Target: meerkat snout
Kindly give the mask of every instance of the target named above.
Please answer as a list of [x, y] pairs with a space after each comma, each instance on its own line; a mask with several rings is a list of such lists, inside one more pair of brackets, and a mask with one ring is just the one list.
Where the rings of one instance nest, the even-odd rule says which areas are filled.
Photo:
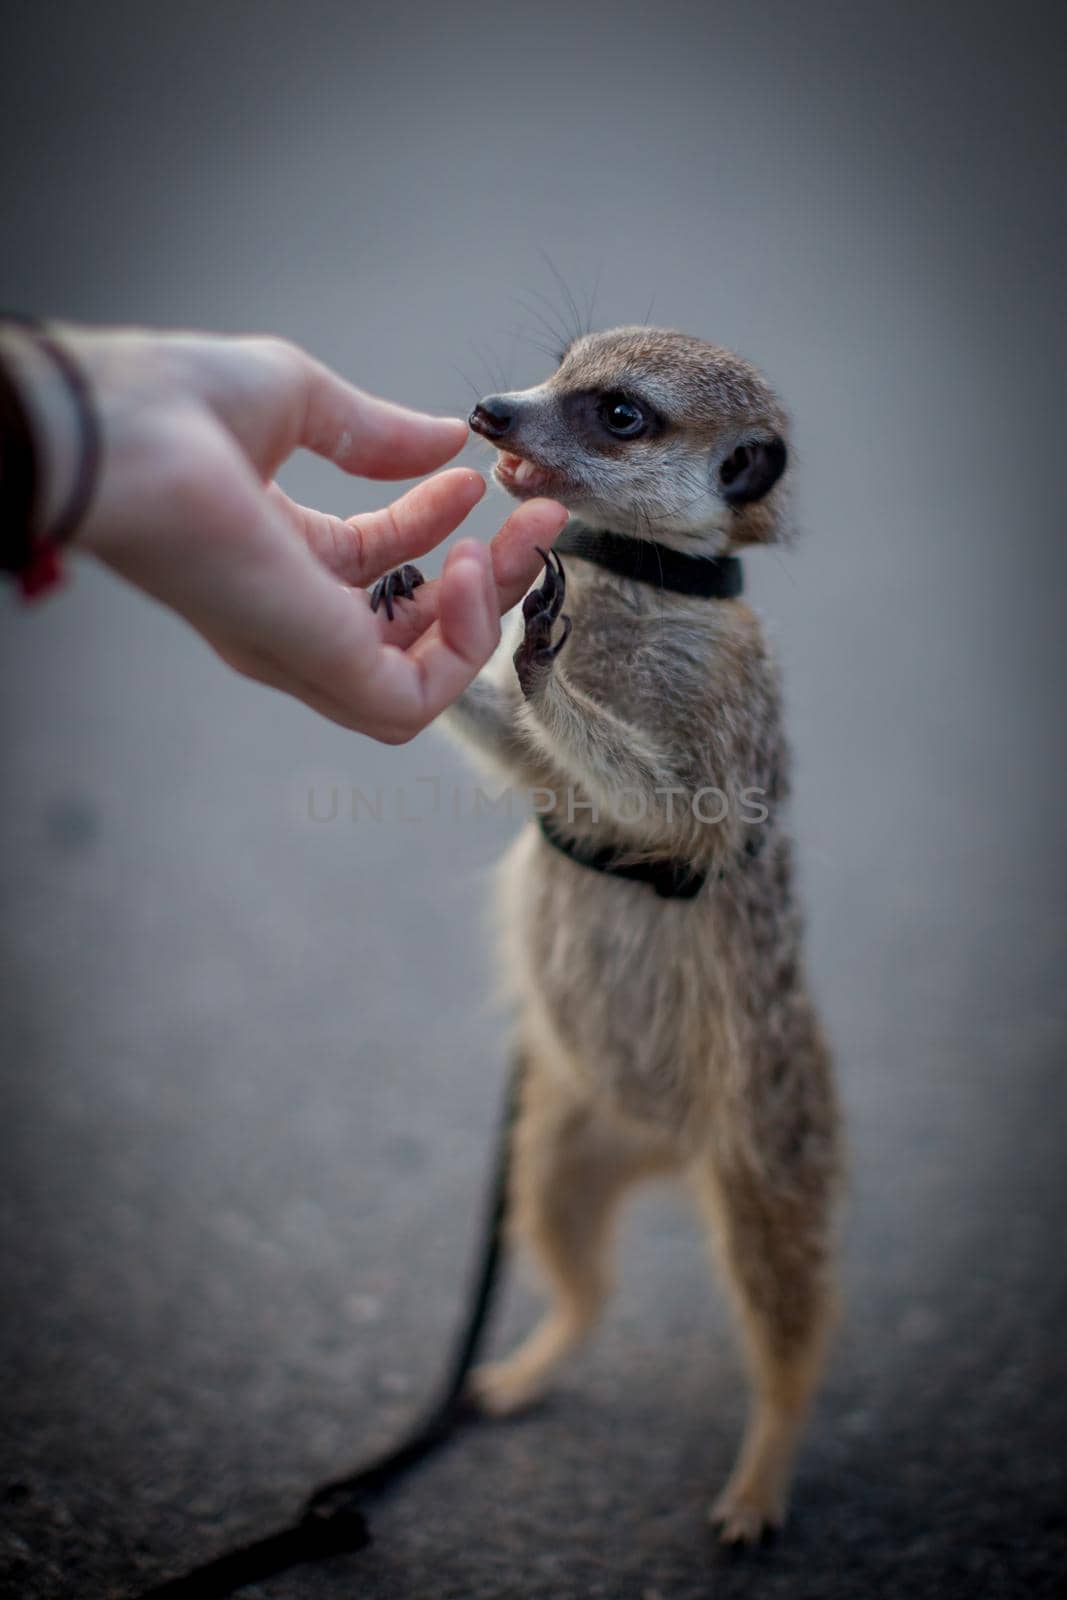
[[581, 336], [568, 347], [552, 377], [531, 389], [487, 396], [471, 412], [470, 426], [500, 451], [493, 475], [503, 488], [519, 499], [545, 494], [559, 500], [581, 520], [615, 532], [667, 541], [713, 553], [736, 546], [782, 539], [790, 530], [784, 478], [788, 463], [786, 415], [766, 382], [749, 364], [727, 351], [685, 334], [637, 326]]
[[492, 441], [500, 441], [507, 433], [513, 420], [512, 409], [508, 404], [506, 397], [489, 396], [479, 402], [470, 415], [469, 424], [472, 429]]

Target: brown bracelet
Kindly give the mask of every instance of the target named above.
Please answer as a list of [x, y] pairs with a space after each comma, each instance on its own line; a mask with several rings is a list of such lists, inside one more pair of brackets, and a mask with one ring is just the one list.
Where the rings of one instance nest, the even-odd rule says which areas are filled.
[[32, 547], [31, 532], [38, 480], [37, 452], [31, 424], [18, 389], [0, 360], [0, 531], [0, 569], [17, 574], [29, 564]]
[[25, 408], [9, 376], [6, 385], [6, 403], [3, 418], [3, 471], [0, 484], [6, 502], [13, 483], [16, 497], [10, 508], [14, 536], [4, 535], [3, 567], [17, 574], [23, 592], [28, 598], [51, 586], [61, 576], [56, 552], [71, 539], [88, 511], [98, 478], [102, 453], [102, 432], [88, 381], [73, 358], [35, 319], [8, 314], [1, 320], [16, 324], [49, 359], [62, 376], [73, 403], [79, 434], [79, 452], [74, 481], [66, 502], [51, 529], [36, 534], [31, 527], [40, 484], [39, 456]]

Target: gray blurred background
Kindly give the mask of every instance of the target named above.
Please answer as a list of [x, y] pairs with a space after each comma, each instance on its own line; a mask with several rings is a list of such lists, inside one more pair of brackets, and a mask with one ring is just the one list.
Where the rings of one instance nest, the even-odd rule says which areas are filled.
[[[778, 1550], [724, 1564], [704, 1530], [704, 1507], [728, 1469], [744, 1411], [741, 1367], [695, 1220], [670, 1191], [638, 1199], [622, 1228], [622, 1288], [603, 1332], [540, 1415], [473, 1434], [396, 1495], [367, 1554], [277, 1578], [262, 1595], [613, 1597], [1048, 1594], [1065, 1564], [1063, 852], [1063, 27], [1049, 7], [806, 4], [194, 4], [2, 5], [0, 304], [74, 318], [281, 332], [373, 391], [426, 408], [466, 412], [476, 392], [545, 376], [543, 296], [563, 311], [557, 271], [600, 326], [647, 317], [731, 345], [763, 366], [795, 415], [802, 538], [793, 551], [752, 555], [748, 581], [784, 660], [798, 769], [797, 811], [815, 980], [836, 1046], [853, 1147], [842, 1334], [801, 1464], [793, 1524]], [[402, 750], [380, 748], [228, 673], [182, 625], [103, 573], [80, 567], [65, 593], [29, 611], [4, 598], [3, 1437], [3, 1593], [91, 1598], [131, 1590], [290, 1517], [307, 1487], [391, 1438], [435, 1376], [459, 1306], [505, 1064], [506, 1021], [490, 1004], [486, 873], [519, 821], [472, 815], [468, 769], [434, 731]], [[301, 459], [284, 476], [297, 496], [346, 515], [394, 494]], [[462, 787], [461, 815], [425, 816], [428, 775]], [[393, 821], [348, 820], [350, 787], [384, 792]], [[518, 1276], [497, 1335], [513, 1337], [536, 1303]], [[487, 538], [505, 510], [495, 490], [471, 522]], [[326, 813], [339, 785], [338, 820], [308, 820], [309, 790]]]

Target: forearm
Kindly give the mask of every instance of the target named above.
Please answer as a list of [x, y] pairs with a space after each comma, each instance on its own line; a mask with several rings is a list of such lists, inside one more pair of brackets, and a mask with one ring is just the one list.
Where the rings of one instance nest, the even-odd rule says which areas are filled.
[[509, 768], [520, 768], [529, 756], [529, 747], [520, 725], [521, 700], [516, 687], [496, 681], [488, 672], [483, 672], [463, 693], [445, 715], [444, 721], [449, 730], [478, 752]]
[[[513, 659], [522, 700], [520, 723], [532, 746], [542, 752], [554, 767], [562, 769], [569, 782], [582, 788], [598, 809], [622, 823], [652, 822], [660, 835], [677, 833], [674, 799], [679, 790], [677, 770], [653, 737], [613, 712], [572, 683], [556, 661], [570, 636], [570, 618], [561, 612], [567, 583], [565, 571], [559, 558], [547, 557], [542, 585], [528, 594], [523, 603], [524, 633]], [[556, 622], [563, 625], [557, 637]]]
[[649, 735], [601, 705], [572, 684], [558, 666], [538, 679], [523, 705], [519, 722], [531, 742], [565, 770], [570, 779], [584, 788], [603, 812], [624, 821], [637, 815], [670, 825], [678, 807], [672, 796], [681, 789], [678, 773]]

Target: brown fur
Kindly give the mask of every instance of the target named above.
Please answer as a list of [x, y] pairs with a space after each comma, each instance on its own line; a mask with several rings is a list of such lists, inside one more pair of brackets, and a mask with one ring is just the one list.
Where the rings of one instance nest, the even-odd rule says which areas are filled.
[[[523, 696], [509, 661], [498, 658], [451, 714], [455, 729], [517, 782], [558, 796], [555, 820], [569, 835], [618, 844], [635, 858], [680, 857], [709, 874], [694, 900], [660, 900], [649, 886], [593, 872], [556, 852], [530, 824], [500, 867], [499, 900], [505, 971], [517, 1004], [525, 1076], [513, 1176], [514, 1224], [543, 1266], [554, 1300], [546, 1318], [510, 1358], [475, 1375], [485, 1407], [505, 1414], [537, 1397], [560, 1360], [592, 1326], [608, 1289], [607, 1254], [614, 1211], [629, 1185], [650, 1175], [675, 1174], [690, 1185], [709, 1222], [739, 1315], [754, 1393], [750, 1421], [736, 1467], [713, 1512], [725, 1540], [750, 1542], [783, 1519], [794, 1447], [816, 1382], [831, 1317], [832, 1211], [838, 1176], [838, 1119], [827, 1052], [805, 983], [785, 807], [789, 782], [777, 677], [754, 613], [743, 602], [685, 598], [617, 577], [578, 558], [566, 557], [570, 642]], [[786, 529], [786, 489], [780, 482], [759, 502], [731, 511], [716, 490], [716, 466], [741, 442], [785, 432], [784, 414], [760, 377], [728, 353], [678, 334], [640, 329], [580, 339], [549, 383], [515, 397], [518, 419], [505, 447], [553, 473], [551, 492], [596, 526], [711, 554], [780, 536]], [[575, 397], [609, 390], [645, 394], [663, 422], [655, 437], [625, 443], [599, 438]], [[690, 797], [709, 785], [729, 797], [729, 816], [714, 824], [695, 815]], [[740, 794], [759, 789], [767, 821], [747, 821]]]

